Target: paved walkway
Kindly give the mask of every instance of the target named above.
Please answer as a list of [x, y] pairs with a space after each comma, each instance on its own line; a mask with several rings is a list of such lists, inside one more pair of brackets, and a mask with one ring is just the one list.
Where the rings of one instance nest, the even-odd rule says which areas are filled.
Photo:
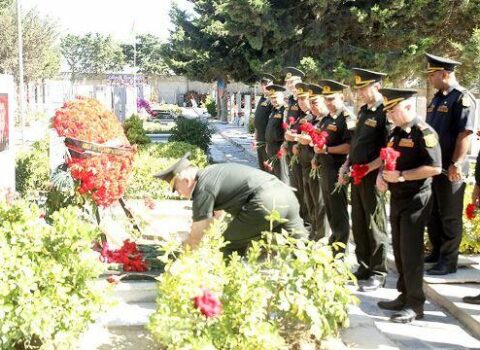
[[[473, 337], [480, 338], [480, 307], [461, 303], [461, 297], [467, 295], [474, 295], [480, 293], [480, 285], [465, 282], [480, 282], [479, 258], [462, 259], [462, 267], [456, 274], [450, 275], [446, 278], [426, 278], [424, 289], [429, 299], [426, 306], [426, 317], [409, 325], [394, 324], [388, 321], [389, 312], [381, 310], [376, 305], [377, 301], [395, 298], [397, 294], [395, 287], [396, 275], [394, 271], [393, 255], [389, 255], [389, 266], [392, 271], [389, 275], [386, 287], [375, 292], [365, 293], [355, 292], [361, 302], [360, 305], [351, 307], [351, 327], [342, 333], [342, 340], [349, 348], [360, 349], [480, 349], [480, 341]], [[216, 121], [211, 122], [217, 131], [213, 138], [212, 157], [216, 162], [238, 162], [257, 167], [256, 152], [252, 149], [253, 137], [246, 132], [245, 128]], [[352, 253], [348, 259], [354, 265], [355, 259]], [[354, 252], [354, 247], [352, 243], [348, 250]]]

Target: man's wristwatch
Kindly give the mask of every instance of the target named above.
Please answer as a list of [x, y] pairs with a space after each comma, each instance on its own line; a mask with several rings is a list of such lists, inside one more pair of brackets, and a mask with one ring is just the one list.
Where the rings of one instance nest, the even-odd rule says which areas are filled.
[[325, 146], [324, 150], [324, 154], [328, 155], [329, 154], [328, 151], [328, 146]]
[[404, 176], [403, 175], [403, 170], [402, 172], [401, 170], [400, 175], [398, 178], [398, 182], [405, 182], [406, 180]]

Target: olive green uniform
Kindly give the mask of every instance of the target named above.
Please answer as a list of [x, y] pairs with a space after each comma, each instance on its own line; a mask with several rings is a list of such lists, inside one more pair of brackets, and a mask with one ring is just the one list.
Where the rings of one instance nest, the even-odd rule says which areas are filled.
[[299, 215], [299, 205], [291, 188], [272, 175], [254, 168], [238, 164], [229, 163], [212, 165], [198, 171], [197, 183], [192, 194], [193, 221], [195, 222], [211, 218], [215, 210], [223, 210], [232, 215], [232, 220], [224, 233], [225, 240], [231, 242], [226, 248], [226, 252], [238, 251], [243, 253], [251, 241], [260, 239], [262, 232], [269, 230], [270, 224], [265, 217], [274, 209], [280, 212], [281, 217], [288, 220], [285, 224], [274, 223], [274, 231], [278, 232], [283, 228], [301, 238], [306, 235], [303, 225], [303, 221]]

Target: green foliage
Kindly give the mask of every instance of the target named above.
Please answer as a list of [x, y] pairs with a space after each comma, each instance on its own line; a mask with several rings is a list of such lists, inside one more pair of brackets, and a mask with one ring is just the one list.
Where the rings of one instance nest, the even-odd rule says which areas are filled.
[[79, 74], [104, 74], [111, 71], [117, 70], [122, 68], [125, 59], [121, 47], [114, 41], [110, 35], [106, 36], [98, 33], [89, 33], [82, 36], [70, 34], [66, 35], [61, 41], [60, 48], [62, 54], [69, 68], [71, 81], [74, 82]]
[[[162, 56], [162, 42], [159, 38], [151, 34], [141, 34], [136, 36], [136, 67], [140, 69], [140, 73], [147, 74], [163, 75], [168, 73], [168, 67], [164, 64]], [[127, 43], [121, 45], [127, 63], [130, 67], [134, 67], [134, 45], [131, 43]]]
[[[210, 81], [220, 78], [251, 82], [262, 72], [269, 71], [277, 74], [282, 67], [293, 65], [306, 69], [308, 79], [329, 78], [346, 81], [352, 81], [350, 67], [363, 67], [388, 72], [390, 81], [397, 83], [413, 78], [420, 78], [424, 81], [425, 60], [423, 55], [425, 51], [460, 59], [463, 53], [461, 45], [465, 45], [465, 56], [470, 62], [460, 68], [462, 75], [478, 74], [476, 68], [478, 35], [474, 29], [480, 27], [480, 5], [479, 1], [463, 0], [363, 1], [325, 0], [272, 1], [267, 0], [190, 0], [193, 14], [176, 8], [170, 14], [174, 29], [164, 51], [166, 64], [178, 74], [183, 74], [195, 79]], [[473, 82], [469, 76], [467, 82]]]
[[[165, 273], [158, 278], [157, 310], [151, 317], [149, 327], [157, 341], [168, 349], [281, 349], [294, 348], [303, 342], [314, 341], [319, 342], [326, 337], [337, 334], [340, 328], [348, 326], [348, 306], [357, 301], [345, 285], [353, 278], [347, 265], [340, 259], [335, 259], [330, 248], [319, 243], [296, 240], [285, 233], [279, 234], [266, 233], [263, 241], [255, 242], [244, 260], [234, 253], [228, 263], [219, 249], [224, 245], [221, 232], [225, 228], [216, 221], [206, 234], [196, 250], [185, 252], [174, 258], [166, 259]], [[218, 295], [223, 307], [222, 314], [213, 318], [206, 318], [195, 308], [193, 299], [202, 293], [202, 289], [207, 289]]]
[[125, 134], [131, 145], [132, 144], [143, 145], [147, 144], [151, 142], [150, 138], [146, 134], [146, 132], [143, 126], [143, 122], [138, 115], [133, 114], [132, 116], [125, 121], [123, 126]]
[[39, 218], [40, 212], [36, 206], [28, 206], [22, 202], [17, 202], [10, 206], [0, 201], [0, 259], [1, 263], [0, 284], [0, 313], [1, 317], [0, 338], [0, 348], [6, 350], [17, 348], [30, 348], [29, 345], [36, 345], [31, 349], [69, 349], [94, 318], [96, 312], [101, 311], [104, 300], [104, 291], [92, 281], [99, 276], [103, 269], [97, 254], [91, 250], [92, 241], [98, 237], [99, 231], [79, 218], [78, 212], [72, 208], [64, 209], [53, 215], [51, 226]]
[[215, 117], [217, 114], [217, 108], [215, 100], [209, 95], [208, 95], [203, 103], [204, 108], [206, 108], [208, 113], [213, 117]]
[[153, 175], [170, 166], [177, 160], [187, 152], [191, 152], [190, 160], [196, 165], [202, 168], [207, 165], [207, 157], [205, 153], [197, 147], [187, 143], [179, 142], [171, 142], [164, 144], [151, 144], [141, 148], [136, 156], [132, 175], [126, 191], [126, 197], [129, 198], [143, 199], [145, 197], [149, 197], [153, 199], [160, 199], [171, 198], [172, 194], [168, 184], [162, 180], [156, 179]]
[[144, 122], [144, 126], [146, 133], [151, 134], [166, 134], [170, 133], [175, 124], [174, 122], [167, 122], [169, 123], [161, 122]]
[[39, 197], [41, 193], [46, 193], [50, 188], [49, 161], [49, 146], [48, 139], [43, 139], [43, 140], [35, 142], [32, 146], [31, 150], [18, 154], [16, 161], [16, 189], [25, 199], [33, 200]]
[[[48, 17], [41, 16], [38, 10], [34, 8], [25, 13], [22, 19], [23, 35], [24, 78], [26, 82], [30, 82], [55, 76], [58, 72], [60, 68], [60, 54], [55, 46], [59, 31], [56, 21]], [[18, 36], [16, 14], [16, 8], [10, 0], [1, 0], [0, 3], [0, 36], [0, 73], [4, 73], [18, 75], [18, 57], [17, 42]], [[2, 6], [7, 6], [12, 3], [12, 5], [3, 9]]]
[[[463, 229], [462, 240], [458, 251], [462, 254], [480, 254], [480, 218], [479, 214], [475, 219], [471, 220], [467, 219], [464, 214], [463, 223]], [[465, 192], [464, 201], [464, 208], [471, 202], [470, 200], [473, 189], [473, 184], [468, 184]]]
[[211, 141], [213, 130], [209, 127], [208, 123], [203, 121], [199, 119], [194, 119], [178, 118], [176, 122], [176, 126], [171, 130], [171, 135], [168, 141], [176, 141], [189, 143], [193, 145], [197, 146], [201, 149], [206, 152], [209, 146], [213, 142]]
[[248, 127], [248, 132], [251, 134], [255, 133], [254, 115], [253, 113], [249, 116]]

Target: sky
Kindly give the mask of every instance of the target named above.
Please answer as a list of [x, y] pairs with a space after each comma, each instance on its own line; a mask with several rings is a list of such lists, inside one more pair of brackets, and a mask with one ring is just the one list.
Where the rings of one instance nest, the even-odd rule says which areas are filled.
[[188, 9], [192, 6], [185, 0], [58, 0], [21, 0], [24, 11], [36, 7], [42, 15], [46, 15], [58, 21], [62, 33], [83, 34], [90, 32], [98, 32], [104, 34], [111, 34], [117, 41], [125, 41], [133, 38], [132, 29], [134, 26], [136, 34], [147, 33], [154, 34], [164, 40], [168, 38], [171, 25], [169, 17], [172, 1], [176, 1], [181, 8]]

